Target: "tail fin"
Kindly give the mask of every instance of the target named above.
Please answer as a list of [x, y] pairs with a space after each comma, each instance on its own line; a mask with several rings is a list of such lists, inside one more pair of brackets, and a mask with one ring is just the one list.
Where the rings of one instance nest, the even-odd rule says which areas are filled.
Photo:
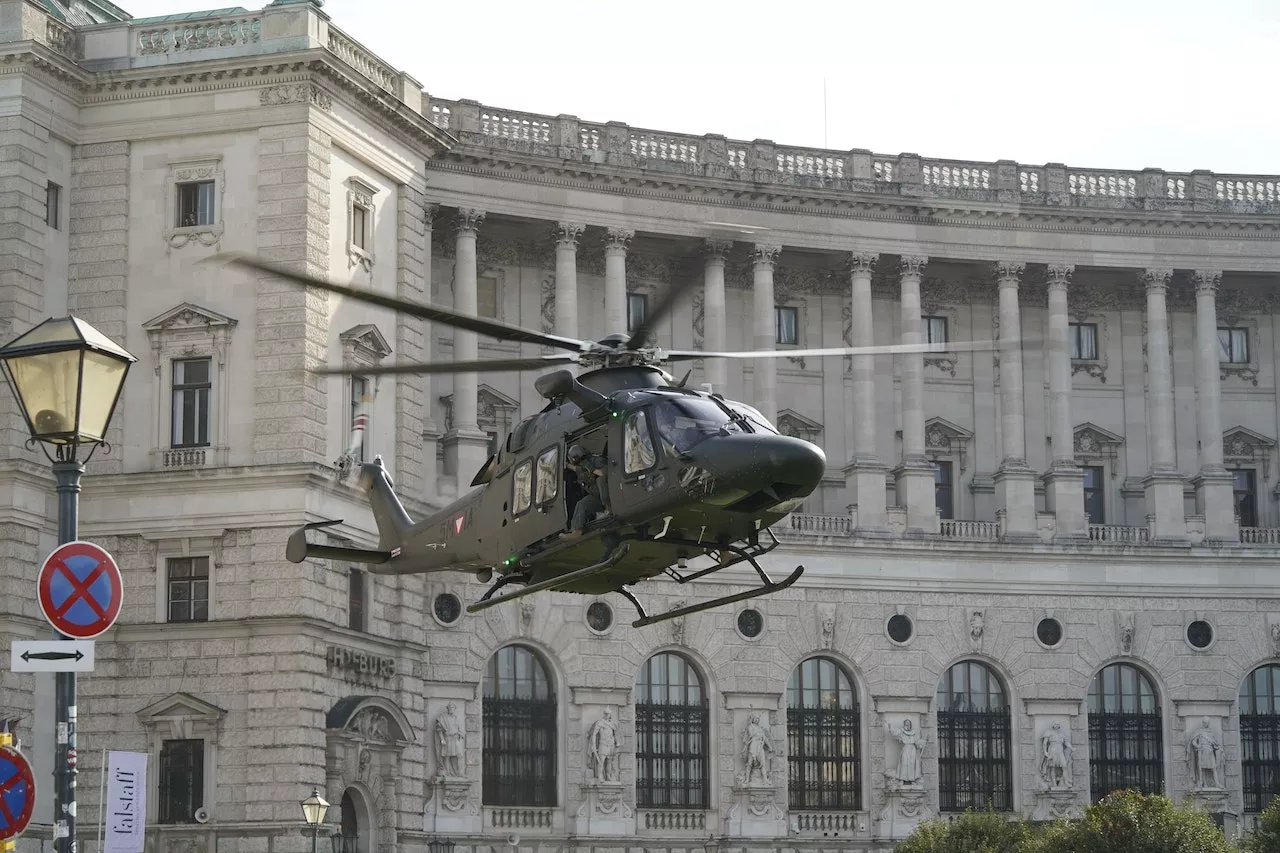
[[394, 551], [399, 548], [407, 531], [412, 527], [412, 522], [393, 489], [393, 484], [381, 456], [377, 455], [371, 463], [361, 464], [361, 484], [368, 494], [375, 522], [380, 534], [379, 549], [383, 551]]

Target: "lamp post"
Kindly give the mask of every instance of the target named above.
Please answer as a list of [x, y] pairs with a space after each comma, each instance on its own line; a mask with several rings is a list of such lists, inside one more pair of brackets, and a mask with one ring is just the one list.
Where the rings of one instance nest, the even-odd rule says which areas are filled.
[[[64, 544], [78, 539], [78, 498], [84, 465], [103, 442], [130, 366], [137, 359], [84, 321], [71, 316], [44, 321], [0, 349], [0, 363], [30, 433], [28, 447], [39, 444], [52, 465], [58, 497], [58, 542]], [[76, 673], [59, 672], [55, 674], [54, 841], [56, 853], [76, 853]], [[81, 460], [80, 446], [88, 446], [88, 454]], [[68, 639], [55, 629], [53, 639]]]
[[320, 828], [325, 818], [330, 804], [319, 795], [318, 788], [313, 788], [312, 795], [301, 803], [306, 822], [312, 829], [312, 853], [318, 853], [318, 837]]

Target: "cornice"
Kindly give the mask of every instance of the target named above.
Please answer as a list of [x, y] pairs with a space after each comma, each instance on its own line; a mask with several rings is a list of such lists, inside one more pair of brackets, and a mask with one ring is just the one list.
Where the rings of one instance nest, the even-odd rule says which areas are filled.
[[528, 157], [522, 160], [503, 151], [467, 145], [452, 149], [448, 158], [429, 161], [426, 168], [506, 181], [607, 194], [764, 212], [808, 215], [912, 225], [958, 226], [971, 228], [1134, 237], [1229, 236], [1234, 240], [1274, 241], [1280, 232], [1280, 216], [1234, 217], [1224, 214], [1186, 209], [1169, 212], [1151, 210], [1092, 208], [1032, 209], [1021, 204], [993, 202], [982, 206], [962, 199], [918, 198], [863, 192], [841, 192], [783, 184], [749, 184], [712, 177], [694, 176]]

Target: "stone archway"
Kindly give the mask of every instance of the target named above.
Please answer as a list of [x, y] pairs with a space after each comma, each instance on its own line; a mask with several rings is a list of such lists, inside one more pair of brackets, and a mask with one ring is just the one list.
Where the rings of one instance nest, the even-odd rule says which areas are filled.
[[[326, 715], [326, 797], [339, 805], [339, 815], [355, 815], [356, 827], [353, 850], [346, 849], [341, 853], [397, 853], [400, 818], [397, 811], [401, 758], [404, 748], [416, 740], [407, 718], [395, 702], [381, 696], [349, 696], [336, 703]], [[342, 834], [350, 836], [345, 826]]]

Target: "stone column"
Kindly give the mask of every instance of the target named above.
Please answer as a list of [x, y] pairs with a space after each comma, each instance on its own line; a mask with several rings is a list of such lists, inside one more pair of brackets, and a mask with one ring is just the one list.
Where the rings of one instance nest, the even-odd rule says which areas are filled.
[[1174, 414], [1170, 346], [1166, 294], [1173, 271], [1169, 269], [1147, 269], [1143, 275], [1147, 296], [1147, 343], [1149, 452], [1150, 468], [1143, 482], [1148, 513], [1154, 516], [1153, 540], [1180, 542], [1187, 538], [1183, 494], [1183, 477], [1178, 469], [1174, 441]]
[[[939, 528], [935, 494], [935, 469], [925, 455], [923, 380], [923, 353], [899, 353], [902, 408], [902, 456], [900, 464], [894, 471], [898, 505], [907, 507], [907, 534], [937, 533]], [[900, 261], [901, 344], [906, 345], [920, 345], [921, 337], [920, 281], [929, 259], [925, 256], [901, 256]]]
[[[725, 282], [725, 266], [727, 254], [732, 248], [733, 242], [709, 239], [704, 244], [704, 348], [708, 351], [725, 351], [727, 344], [727, 328]], [[726, 394], [727, 384], [727, 365], [724, 359], [708, 359], [706, 363], [706, 380], [717, 393]]]
[[1072, 387], [1069, 340], [1068, 291], [1074, 267], [1070, 265], [1049, 265], [1048, 270], [1048, 368], [1052, 457], [1050, 468], [1045, 477], [1047, 492], [1047, 508], [1055, 514], [1057, 539], [1087, 538], [1088, 531], [1083, 502], [1083, 472], [1074, 460], [1074, 437], [1070, 406]]
[[997, 262], [995, 266], [999, 293], [1000, 341], [1001, 438], [1004, 457], [994, 477], [998, 506], [1005, 514], [1004, 539], [1036, 539], [1035, 472], [1027, 465], [1025, 445], [1024, 391], [1021, 352], [1021, 327], [1018, 290], [1024, 264], [1012, 262]]
[[1217, 331], [1216, 294], [1221, 278], [1221, 271], [1198, 270], [1193, 273], [1196, 290], [1196, 360], [1197, 424], [1200, 448], [1200, 470], [1192, 482], [1195, 488], [1197, 512], [1205, 517], [1206, 538], [1234, 541], [1239, 540], [1239, 528], [1235, 518], [1232, 476], [1223, 465], [1223, 450], [1220, 389], [1220, 346]]
[[[770, 351], [776, 349], [777, 341], [773, 274], [775, 265], [781, 250], [781, 245], [755, 244], [753, 248], [753, 307], [756, 351]], [[753, 364], [755, 406], [770, 423], [775, 423], [777, 416], [776, 385], [776, 361], [770, 358], [761, 358]]]
[[[885, 475], [888, 469], [878, 457], [876, 436], [875, 355], [857, 355], [852, 357], [853, 394], [851, 462], [846, 471], [846, 484], [856, 511], [857, 531], [859, 535], [887, 535]], [[871, 280], [878, 254], [855, 251], [850, 253], [851, 295], [851, 342], [854, 347], [871, 347], [875, 344], [872, 307]]]
[[634, 230], [610, 227], [606, 232], [605, 261], [605, 334], [627, 333], [627, 325], [626, 256], [629, 242], [634, 236]]
[[578, 296], [576, 254], [577, 244], [584, 230], [584, 225], [560, 221], [555, 228], [556, 242], [556, 275], [554, 309], [555, 313], [555, 334], [578, 338]]
[[[470, 482], [487, 458], [488, 436], [479, 430], [477, 419], [478, 389], [478, 374], [474, 372], [455, 373], [452, 412], [452, 428], [446, 436], [446, 456], [451, 455], [459, 496], [468, 491]], [[464, 208], [457, 211], [454, 283], [454, 305], [461, 314], [477, 314], [477, 232], [485, 217], [485, 211]], [[478, 359], [478, 346], [476, 333], [454, 330], [454, 360], [471, 361]]]

